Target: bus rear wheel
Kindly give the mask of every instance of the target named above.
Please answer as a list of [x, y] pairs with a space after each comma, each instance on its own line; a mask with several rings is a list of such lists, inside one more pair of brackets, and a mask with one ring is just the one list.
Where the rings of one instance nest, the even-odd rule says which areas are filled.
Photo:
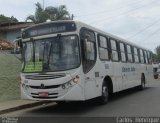
[[143, 74], [141, 77], [141, 85], [139, 87], [140, 90], [144, 90], [145, 88], [145, 76]]
[[158, 74], [155, 74], [154, 77], [154, 79], [158, 79]]
[[108, 102], [109, 96], [109, 92], [108, 88], [106, 84], [103, 84], [102, 89], [102, 94], [99, 98], [99, 103], [102, 104], [106, 104]]

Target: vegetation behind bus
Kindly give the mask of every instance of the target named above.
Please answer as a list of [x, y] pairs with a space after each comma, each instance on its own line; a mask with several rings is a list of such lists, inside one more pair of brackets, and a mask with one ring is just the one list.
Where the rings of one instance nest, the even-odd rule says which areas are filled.
[[160, 45], [156, 47], [155, 50], [155, 54], [153, 54], [153, 62], [156, 63], [160, 63]]
[[10, 54], [0, 53], [0, 82], [1, 86], [0, 87], [0, 101], [5, 101], [9, 100], [20, 99], [20, 90], [19, 86], [20, 82], [19, 73], [20, 75], [21, 62], [16, 58], [15, 58], [13, 54]]
[[49, 6], [45, 8], [43, 8], [41, 4], [38, 2], [35, 4], [36, 6], [35, 14], [33, 15], [29, 15], [26, 19], [26, 21], [30, 20], [31, 21], [34, 23], [42, 23], [47, 21], [48, 19], [52, 21], [59, 20], [71, 20], [71, 17], [65, 5], [61, 5], [58, 7]]

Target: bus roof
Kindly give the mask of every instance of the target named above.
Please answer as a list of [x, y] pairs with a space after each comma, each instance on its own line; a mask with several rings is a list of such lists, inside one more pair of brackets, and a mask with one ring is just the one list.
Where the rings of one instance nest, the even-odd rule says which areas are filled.
[[125, 42], [123, 43], [129, 44], [138, 48], [140, 48], [145, 50], [152, 51], [148, 49], [140, 46], [134, 43], [133, 43], [130, 41], [122, 38], [109, 33], [96, 28], [84, 23], [79, 21], [75, 21], [76, 24], [78, 24], [83, 27], [83, 26], [95, 31], [96, 32], [101, 34], [104, 35], [109, 36], [107, 37], [112, 38], [118, 41]]
[[114, 35], [109, 33], [96, 28], [85, 23], [79, 21], [67, 20], [57, 20], [59, 21], [43, 22], [45, 23], [36, 24], [22, 30], [23, 31], [27, 30], [31, 28], [36, 27], [43, 25], [55, 23], [60, 23], [63, 22], [63, 23], [67, 22], [65, 23], [70, 22], [74, 22], [76, 25], [77, 27], [78, 25], [79, 29], [83, 27], [87, 28], [103, 35], [105, 35], [109, 37], [110, 38], [112, 38], [118, 41], [125, 42], [123, 43], [129, 44], [138, 48], [140, 48], [145, 50], [152, 51], [148, 49], [140, 46], [136, 44], [135, 44], [132, 42], [127, 40]]

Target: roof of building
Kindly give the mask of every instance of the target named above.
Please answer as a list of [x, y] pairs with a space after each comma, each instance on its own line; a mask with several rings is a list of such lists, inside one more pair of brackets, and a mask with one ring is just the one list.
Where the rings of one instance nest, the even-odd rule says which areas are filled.
[[0, 24], [0, 31], [7, 31], [20, 29], [28, 27], [34, 25], [34, 23], [30, 22], [19, 22], [15, 23], [10, 23]]

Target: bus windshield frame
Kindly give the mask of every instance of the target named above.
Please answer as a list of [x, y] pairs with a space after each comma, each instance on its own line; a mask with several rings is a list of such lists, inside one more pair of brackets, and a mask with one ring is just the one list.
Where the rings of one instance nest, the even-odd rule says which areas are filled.
[[53, 37], [40, 39], [32, 40], [25, 42], [23, 42], [23, 61], [22, 72], [25, 73], [34, 73], [39, 72], [37, 73], [44, 72], [53, 72], [64, 71], [77, 68], [80, 66], [81, 61], [80, 57], [80, 53], [79, 40], [78, 35], [74, 34], [73, 35], [69, 35]]

